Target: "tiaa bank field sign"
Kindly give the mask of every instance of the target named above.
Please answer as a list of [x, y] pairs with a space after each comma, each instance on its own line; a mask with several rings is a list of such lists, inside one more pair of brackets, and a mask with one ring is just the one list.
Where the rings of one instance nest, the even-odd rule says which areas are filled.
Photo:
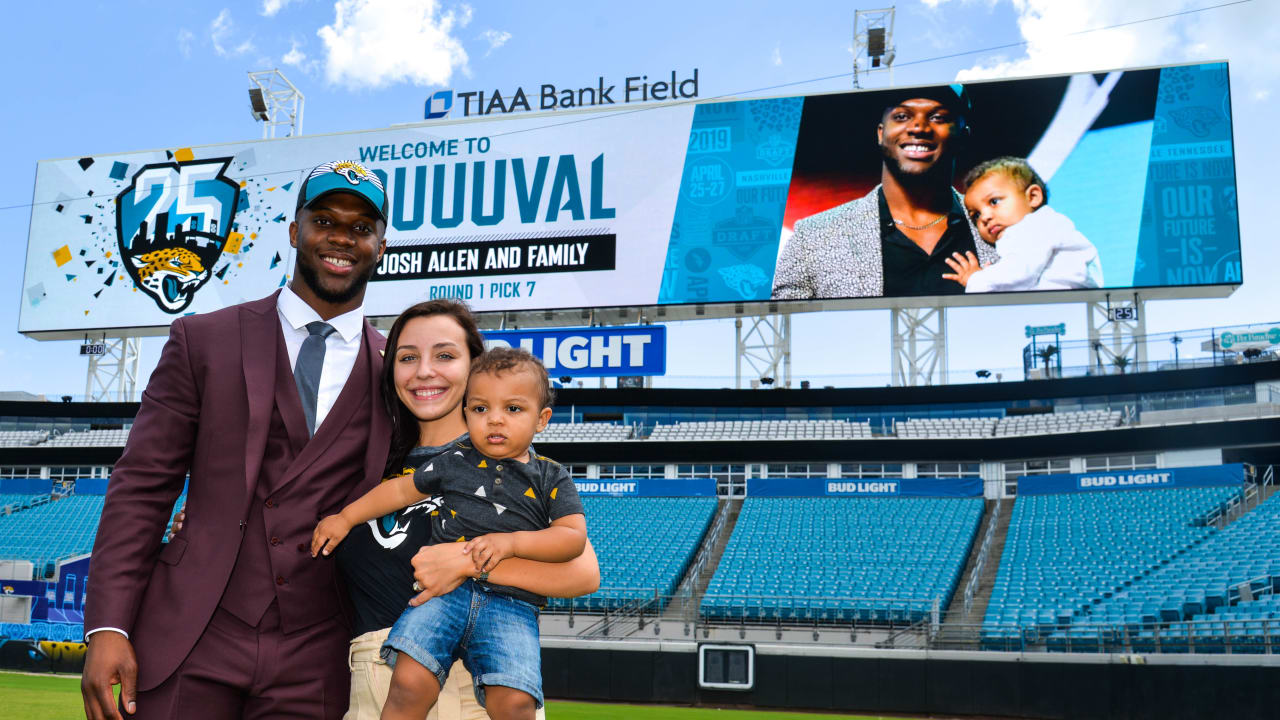
[[635, 326], [626, 327], [484, 332], [486, 346], [520, 347], [539, 357], [552, 377], [569, 376], [574, 377], [660, 375], [665, 374], [665, 326]]

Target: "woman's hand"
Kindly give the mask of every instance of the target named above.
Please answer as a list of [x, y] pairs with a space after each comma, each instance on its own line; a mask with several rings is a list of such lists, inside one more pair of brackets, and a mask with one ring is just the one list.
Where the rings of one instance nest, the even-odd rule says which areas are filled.
[[464, 543], [442, 543], [420, 548], [411, 561], [414, 568], [415, 588], [420, 593], [409, 602], [411, 606], [421, 605], [431, 598], [446, 594], [457, 588], [464, 580], [477, 574], [474, 562], [469, 555], [464, 553]]
[[180, 510], [174, 517], [171, 524], [170, 531], [165, 540], [171, 540], [182, 528], [186, 520], [185, 511], [187, 506], [185, 502]]

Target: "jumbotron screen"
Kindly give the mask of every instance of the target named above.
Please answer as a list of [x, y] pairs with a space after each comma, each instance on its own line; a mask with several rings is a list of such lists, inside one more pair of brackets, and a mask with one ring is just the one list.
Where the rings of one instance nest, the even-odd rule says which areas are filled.
[[1227, 64], [1216, 63], [999, 81], [737, 101], [658, 105], [636, 111], [533, 115], [43, 161], [37, 169], [19, 330], [37, 336], [74, 330], [165, 327], [173, 318], [265, 296], [290, 280], [294, 260], [288, 237], [301, 180], [316, 164], [346, 159], [381, 178], [390, 201], [385, 254], [367, 288], [366, 313], [391, 316], [420, 299], [457, 296], [481, 312], [860, 298], [863, 306], [925, 299], [972, 304], [1036, 301], [1036, 293], [1071, 294], [1138, 288], [1220, 289], [1242, 283]]

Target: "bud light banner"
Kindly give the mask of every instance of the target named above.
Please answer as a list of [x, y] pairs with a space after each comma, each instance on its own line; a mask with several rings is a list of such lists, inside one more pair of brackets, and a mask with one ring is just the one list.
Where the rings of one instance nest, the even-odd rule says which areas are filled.
[[641, 326], [635, 327], [585, 328], [561, 330], [490, 331], [484, 333], [487, 347], [501, 346], [522, 348], [539, 357], [552, 377], [639, 376], [656, 376], [665, 374], [665, 326]]
[[[858, 299], [857, 307], [953, 304], [994, 304], [1101, 299], [1109, 289], [1154, 288], [1147, 298], [1224, 296], [1242, 282], [1227, 64], [1209, 64], [776, 98], [692, 102], [673, 93], [696, 77], [617, 88], [642, 102], [655, 97], [669, 102], [612, 111], [594, 104], [571, 115], [489, 112], [507, 102], [496, 95], [476, 103], [483, 111], [449, 114], [444, 95], [427, 106], [431, 122], [373, 130], [46, 160], [36, 170], [18, 331], [40, 338], [79, 338], [87, 331], [131, 328], [158, 335], [174, 318], [264, 297], [277, 289], [326, 265], [291, 242], [300, 186], [313, 168], [331, 162], [351, 179], [375, 176], [387, 208], [371, 221], [386, 241], [382, 253], [340, 265], [346, 283], [364, 285], [366, 315], [393, 316], [422, 299], [456, 298], [480, 312]], [[946, 247], [947, 264], [903, 261], [903, 249]]]
[[1244, 466], [1238, 463], [1225, 465], [1095, 472], [1095, 473], [1023, 476], [1018, 479], [1018, 494], [1025, 495], [1123, 490], [1202, 487], [1242, 485], [1244, 478]]
[[716, 481], [710, 478], [687, 479], [643, 478], [635, 478], [622, 480], [606, 479], [594, 479], [574, 480], [579, 495], [629, 496], [640, 497], [716, 497]]
[[36, 494], [49, 495], [52, 490], [52, 480], [37, 478], [0, 478], [0, 493], [7, 494]]
[[748, 496], [757, 497], [976, 497], [983, 494], [982, 481], [977, 478], [753, 478], [748, 480]]

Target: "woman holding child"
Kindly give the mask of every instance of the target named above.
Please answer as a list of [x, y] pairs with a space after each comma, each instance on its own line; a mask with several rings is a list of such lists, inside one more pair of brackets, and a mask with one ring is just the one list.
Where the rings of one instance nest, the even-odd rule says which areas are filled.
[[[446, 595], [470, 578], [481, 575], [471, 555], [463, 552], [464, 543], [428, 544], [431, 534], [431, 513], [439, 507], [439, 498], [431, 497], [374, 521], [356, 525], [334, 553], [350, 591], [355, 617], [355, 636], [351, 645], [352, 689], [347, 720], [377, 718], [387, 698], [392, 670], [379, 654], [388, 633], [407, 605]], [[468, 436], [462, 408], [472, 360], [483, 353], [483, 341], [468, 308], [454, 301], [436, 300], [408, 307], [397, 319], [389, 332], [381, 380], [382, 392], [392, 420], [392, 443], [385, 475], [390, 478], [429, 461]], [[546, 563], [509, 556], [488, 573], [490, 582], [545, 596], [572, 597], [594, 591], [600, 580], [595, 556], [588, 541], [584, 553], [565, 563]], [[459, 661], [450, 671], [433, 714], [441, 720], [487, 717], [473, 695], [470, 676]]]

